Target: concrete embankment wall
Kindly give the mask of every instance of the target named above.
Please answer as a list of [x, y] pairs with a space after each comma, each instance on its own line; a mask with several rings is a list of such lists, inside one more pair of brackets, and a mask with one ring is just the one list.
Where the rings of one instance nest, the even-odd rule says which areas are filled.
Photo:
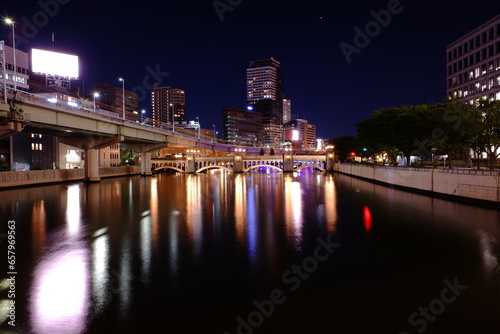
[[500, 203], [500, 172], [496, 171], [464, 169], [438, 169], [399, 167], [371, 166], [367, 165], [347, 164], [336, 164], [334, 170], [341, 173], [373, 181], [379, 183], [389, 185], [448, 196], [468, 199]]
[[[84, 180], [84, 169], [51, 169], [47, 170], [20, 171], [12, 172], [0, 172], [0, 189], [2, 188], [19, 187], [33, 185], [66, 182], [76, 182]], [[127, 166], [123, 167], [107, 167], [99, 168], [100, 177], [102, 178], [123, 176], [140, 174], [140, 166]]]

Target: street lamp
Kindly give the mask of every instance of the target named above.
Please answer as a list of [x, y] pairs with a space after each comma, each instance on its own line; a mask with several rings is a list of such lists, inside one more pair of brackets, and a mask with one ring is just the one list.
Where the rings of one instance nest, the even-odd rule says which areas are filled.
[[94, 92], [93, 96], [94, 100], [94, 113], [96, 110], [96, 98], [99, 98], [99, 94], [98, 92]]
[[14, 70], [14, 74], [13, 78], [14, 84], [14, 90], [17, 90], [17, 69], [16, 58], [15, 39], [15, 22], [12, 20], [8, 18], [6, 18], [5, 21], [6, 24], [12, 25], [13, 43], [13, 52]]
[[122, 83], [122, 96], [123, 112], [123, 118], [125, 121], [125, 93], [124, 84], [125, 80], [123, 78], [119, 78], [119, 81], [123, 82]]
[[144, 123], [144, 116], [145, 112], [144, 108], [141, 112], [141, 123]]
[[175, 118], [174, 107], [172, 103], [170, 103], [172, 118], [172, 132], [175, 132]]
[[197, 119], [198, 127], [198, 140], [201, 136], [201, 131], [200, 133], [201, 129], [201, 126], [199, 121], [199, 117], [194, 117]]
[[214, 139], [216, 139], [216, 129], [215, 125], [213, 125], [214, 131]]

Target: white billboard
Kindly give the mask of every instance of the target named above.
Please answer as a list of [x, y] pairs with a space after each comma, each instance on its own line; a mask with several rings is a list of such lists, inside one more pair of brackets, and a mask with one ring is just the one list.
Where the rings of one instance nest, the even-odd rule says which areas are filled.
[[32, 71], [35, 73], [51, 76], [60, 77], [71, 79], [78, 79], [79, 72], [78, 56], [55, 52], [36, 49], [32, 49]]

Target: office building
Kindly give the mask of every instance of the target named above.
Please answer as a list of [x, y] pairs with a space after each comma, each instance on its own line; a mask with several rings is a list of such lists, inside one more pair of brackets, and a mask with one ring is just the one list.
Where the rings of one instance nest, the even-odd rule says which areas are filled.
[[152, 119], [158, 122], [181, 124], [186, 121], [185, 93], [183, 89], [172, 88], [168, 86], [161, 87], [156, 84], [151, 94]]
[[223, 115], [223, 138], [232, 144], [247, 144], [259, 146], [262, 142], [262, 135], [264, 127], [262, 116], [263, 115], [258, 112], [251, 110], [251, 107], [247, 109], [230, 106], [225, 106], [222, 111]]
[[284, 140], [292, 145], [293, 148], [297, 149], [310, 150], [314, 150], [317, 148], [316, 135], [316, 126], [312, 124], [309, 124], [307, 120], [303, 119], [294, 119], [284, 125]]
[[96, 104], [98, 108], [115, 112], [121, 115], [123, 114], [123, 102], [125, 102], [125, 109], [126, 119], [135, 120], [139, 119], [138, 112], [138, 96], [137, 94], [127, 90], [123, 90], [123, 87], [117, 87], [108, 83], [93, 83], [91, 89], [87, 89], [85, 92], [85, 96], [93, 100], [94, 98], [94, 93], [98, 93], [99, 97], [96, 100]]
[[447, 95], [450, 97], [456, 97], [465, 102], [473, 103], [473, 101], [479, 98], [490, 98], [496, 100], [500, 100], [500, 15], [498, 15], [466, 34], [447, 46], [446, 50], [447, 64]]
[[264, 144], [275, 145], [283, 140], [283, 134], [282, 130], [283, 120], [283, 92], [281, 66], [279, 62], [272, 58], [268, 59], [251, 61], [247, 70], [247, 101], [249, 105], [253, 107], [253, 110], [262, 114], [264, 126], [263, 139]]
[[[17, 90], [25, 91], [29, 91], [28, 79], [29, 79], [28, 71], [29, 67], [29, 60], [28, 53], [22, 51], [18, 49], [15, 50], [15, 57], [16, 69], [14, 72], [14, 50], [12, 47], [5, 45], [2, 40], [0, 43], [0, 80], [4, 80], [3, 71], [3, 67], [1, 63], [5, 62], [5, 84], [8, 89], [14, 89], [14, 85]], [[4, 83], [2, 82], [2, 88]]]

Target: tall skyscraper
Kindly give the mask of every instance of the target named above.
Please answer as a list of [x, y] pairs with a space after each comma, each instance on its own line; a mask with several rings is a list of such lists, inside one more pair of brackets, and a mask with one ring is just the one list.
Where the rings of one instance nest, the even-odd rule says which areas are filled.
[[447, 54], [447, 94], [451, 97], [456, 97], [465, 102], [473, 103], [476, 98], [491, 98], [496, 100], [500, 100], [500, 15], [498, 15], [455, 41], [447, 46], [446, 50]]
[[247, 103], [252, 106], [253, 110], [262, 114], [264, 126], [263, 138], [264, 144], [277, 144], [283, 140], [282, 126], [283, 124], [283, 94], [282, 75], [280, 66], [280, 62], [276, 61], [273, 57], [269, 59], [251, 61], [247, 71]]
[[174, 88], [168, 86], [160, 87], [159, 85], [155, 85], [154, 89], [151, 96], [152, 110], [152, 118], [156, 121], [170, 123], [182, 124], [185, 120], [185, 90]]

